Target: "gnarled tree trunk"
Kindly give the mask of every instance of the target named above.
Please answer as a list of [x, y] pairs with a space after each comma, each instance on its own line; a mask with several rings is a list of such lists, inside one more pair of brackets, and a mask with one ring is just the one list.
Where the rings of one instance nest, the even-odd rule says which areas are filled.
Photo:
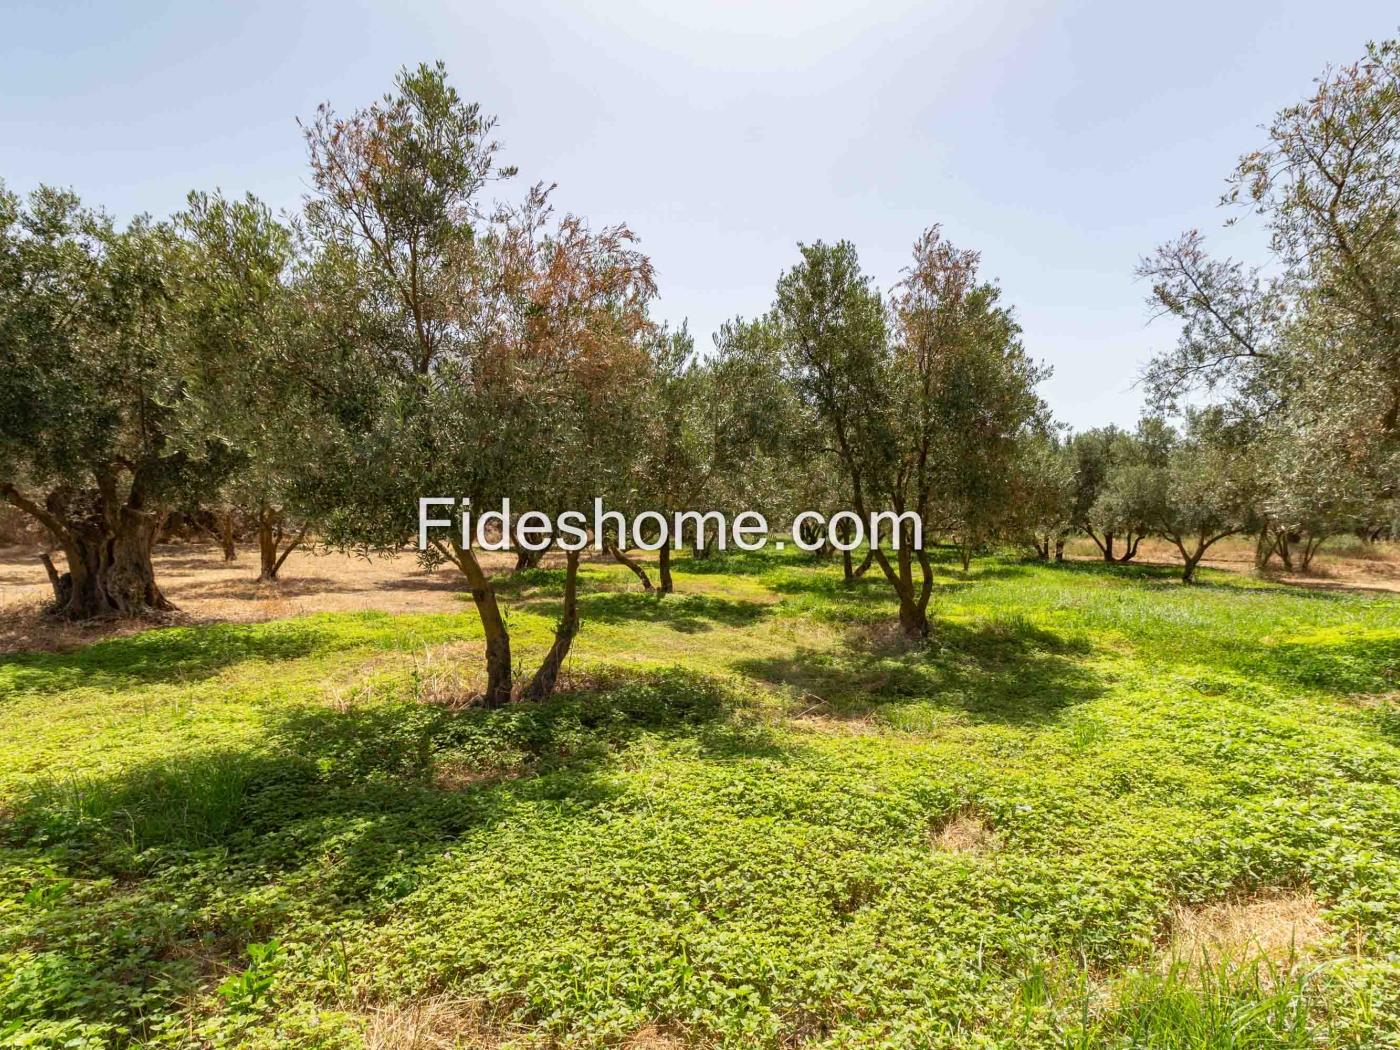
[[874, 555], [896, 593], [899, 605], [899, 620], [903, 634], [910, 640], [925, 640], [931, 632], [926, 610], [932, 591], [932, 567], [924, 550], [918, 550], [917, 557], [922, 579], [916, 589], [913, 576], [913, 559], [907, 545], [902, 545], [896, 556], [896, 564], [892, 565], [883, 551], [873, 550]]
[[175, 609], [156, 584], [151, 556], [152, 540], [158, 516], [123, 506], [110, 520], [93, 520], [83, 523], [67, 523], [59, 540], [69, 567], [55, 586], [56, 612], [69, 620], [82, 620], [110, 616], [137, 616], [156, 611], [169, 611]]

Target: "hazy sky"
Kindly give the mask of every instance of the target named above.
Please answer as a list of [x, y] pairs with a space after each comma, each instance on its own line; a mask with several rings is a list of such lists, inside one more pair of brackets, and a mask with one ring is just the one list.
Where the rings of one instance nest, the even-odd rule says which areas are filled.
[[1249, 254], [1260, 246], [1257, 231], [1219, 228], [1228, 214], [1214, 205], [1236, 156], [1260, 142], [1259, 126], [1279, 107], [1302, 98], [1325, 65], [1359, 58], [1366, 40], [1395, 34], [1400, 13], [1392, 2], [1268, 0], [911, 3], [641, 0], [592, 4], [532, 1], [445, 4], [404, 0], [291, 3], [0, 3], [0, 179], [23, 191], [42, 181], [70, 186], [120, 216], [174, 211], [192, 187], [255, 192], [277, 207], [295, 207], [305, 189], [305, 154], [295, 120], [326, 100], [346, 112], [383, 94], [399, 65], [443, 58], [459, 90], [499, 116], [506, 160], [522, 170], [512, 195], [534, 180], [558, 181], [557, 204], [600, 223], [627, 220], [657, 264], [663, 318], [688, 318], [701, 346], [725, 317], [762, 313], [799, 240], [850, 238], [882, 288], [894, 282], [921, 227], [938, 221], [956, 244], [982, 250], [984, 273], [1000, 279], [1023, 324], [1028, 348], [1056, 370], [1043, 391], [1058, 416], [1078, 427], [1135, 420], [1141, 397], [1132, 384], [1146, 355], [1173, 338], [1168, 324], [1147, 325], [1143, 286], [1131, 276], [1136, 258], [1188, 226], [1201, 227], [1216, 247]]

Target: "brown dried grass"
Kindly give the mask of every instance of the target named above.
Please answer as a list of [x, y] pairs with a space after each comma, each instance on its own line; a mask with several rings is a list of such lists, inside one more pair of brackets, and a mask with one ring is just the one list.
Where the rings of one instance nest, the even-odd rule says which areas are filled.
[[1164, 967], [1176, 962], [1195, 967], [1214, 961], [1264, 958], [1274, 965], [1287, 965], [1306, 955], [1332, 932], [1322, 915], [1320, 906], [1309, 890], [1283, 891], [1224, 901], [1197, 907], [1177, 906], [1169, 917], [1165, 933], [1166, 944], [1160, 958]]
[[500, 1032], [488, 1024], [479, 1002], [447, 995], [441, 995], [411, 1003], [375, 1009], [369, 1016], [364, 1035], [367, 1050], [494, 1050], [504, 1043]]
[[930, 840], [934, 847], [948, 852], [980, 854], [995, 851], [999, 846], [997, 834], [976, 809], [966, 808], [956, 811], [931, 829]]

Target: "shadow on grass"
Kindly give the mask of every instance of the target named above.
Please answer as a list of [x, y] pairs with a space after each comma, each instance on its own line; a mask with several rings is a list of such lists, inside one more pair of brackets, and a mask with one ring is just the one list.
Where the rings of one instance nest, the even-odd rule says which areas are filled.
[[[14, 898], [16, 927], [45, 948], [45, 967], [62, 969], [64, 994], [41, 1008], [33, 1020], [110, 1022], [129, 1026], [138, 1039], [150, 1034], [144, 1026], [177, 999], [197, 994], [240, 957], [246, 945], [310, 918], [373, 920], [418, 886], [428, 868], [498, 824], [533, 813], [561, 821], [588, 821], [627, 802], [610, 768], [618, 752], [639, 735], [684, 741], [701, 755], [720, 761], [783, 753], [730, 685], [703, 676], [673, 671], [610, 678], [589, 689], [563, 693], [544, 703], [455, 712], [412, 701], [350, 708], [304, 707], [275, 714], [256, 746], [160, 758], [107, 776], [57, 778], [33, 785], [0, 822], [0, 844], [32, 860], [29, 883], [10, 887], [0, 897]], [[77, 881], [96, 877], [95, 890], [74, 892]]]
[[[673, 593], [669, 595], [631, 591], [604, 590], [582, 593], [578, 601], [580, 617], [585, 629], [589, 623], [615, 624], [641, 622], [688, 634], [711, 630], [716, 626], [742, 627], [757, 623], [773, 611], [769, 603], [705, 595]], [[562, 601], [556, 594], [522, 599], [516, 607], [548, 617], [558, 617], [562, 612]]]
[[297, 659], [334, 646], [334, 634], [306, 621], [289, 620], [257, 624], [219, 624], [151, 629], [139, 634], [102, 640], [75, 651], [8, 654], [0, 658], [0, 680], [13, 692], [57, 692], [82, 687], [119, 690], [143, 685], [204, 679], [229, 666], [252, 658], [271, 661]]
[[909, 648], [886, 623], [855, 631], [844, 651], [805, 649], [790, 656], [744, 660], [737, 669], [762, 680], [789, 687], [825, 701], [837, 716], [861, 717], [889, 704], [927, 703], [957, 713], [975, 722], [1034, 726], [1054, 723], [1066, 709], [1101, 695], [1102, 685], [1082, 661], [1091, 648], [1080, 640], [1063, 638], [1017, 617], [1002, 617], [971, 624], [936, 622], [928, 645]]
[[780, 568], [823, 564], [814, 560], [811, 554], [795, 549], [780, 552], [771, 547], [756, 551], [729, 550], [712, 552], [709, 556], [701, 558], [689, 556], [673, 560], [673, 570], [678, 577], [685, 575], [725, 575], [748, 576], [765, 574]]
[[771, 613], [771, 606], [762, 602], [693, 594], [649, 595], [638, 593], [615, 592], [584, 596], [580, 601], [580, 612], [583, 619], [606, 623], [641, 621], [658, 624], [683, 633], [691, 633], [710, 629], [716, 624], [733, 627], [749, 626]]

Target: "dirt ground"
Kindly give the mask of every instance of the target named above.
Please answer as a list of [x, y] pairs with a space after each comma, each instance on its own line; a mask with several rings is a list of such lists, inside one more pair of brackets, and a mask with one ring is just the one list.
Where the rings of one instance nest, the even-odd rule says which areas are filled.
[[[465, 590], [458, 570], [448, 567], [426, 574], [411, 553], [372, 558], [331, 552], [294, 551], [283, 565], [278, 582], [258, 584], [257, 550], [244, 548], [235, 561], [226, 562], [216, 544], [183, 543], [159, 545], [154, 554], [156, 576], [164, 593], [179, 609], [174, 622], [259, 621], [325, 611], [379, 610], [389, 612], [460, 611], [463, 607], [457, 595]], [[53, 595], [36, 547], [0, 547], [0, 650], [66, 648], [130, 629], [141, 629], [141, 624], [64, 625], [42, 620], [39, 607]], [[502, 554], [483, 558], [490, 568], [504, 568], [513, 557]], [[62, 572], [62, 555], [54, 559]]]
[[[1285, 572], [1276, 558], [1266, 575], [1270, 579], [1299, 586], [1327, 589], [1349, 589], [1400, 592], [1400, 543], [1386, 542], [1366, 545], [1345, 536], [1324, 544], [1307, 572]], [[1254, 540], [1249, 537], [1231, 537], [1212, 545], [1202, 566], [1247, 574], [1254, 573]], [[1146, 539], [1141, 544], [1133, 563], [1180, 567], [1182, 560], [1174, 545], [1163, 539]], [[1067, 555], [1077, 559], [1099, 559], [1101, 555], [1091, 540], [1079, 536], [1067, 545]]]
[[[245, 547], [234, 562], [225, 562], [217, 545], [208, 542], [159, 545], [155, 553], [156, 574], [165, 593], [180, 608], [173, 622], [250, 622], [324, 611], [428, 612], [462, 610], [463, 579], [453, 567], [424, 573], [412, 553], [370, 558], [332, 552], [295, 551], [287, 560], [276, 583], [258, 584], [256, 552]], [[55, 623], [41, 616], [41, 607], [52, 595], [36, 546], [0, 546], [0, 652], [74, 647], [113, 634], [140, 630], [149, 625], [141, 622], [74, 625]], [[1272, 578], [1307, 587], [1400, 591], [1400, 544], [1361, 545], [1352, 543], [1330, 551], [1324, 547], [1308, 574], [1274, 574]], [[1253, 572], [1253, 542], [1237, 539], [1219, 542], [1204, 565], [1244, 573]], [[1176, 549], [1164, 541], [1149, 540], [1142, 543], [1136, 562], [1149, 564], [1179, 565]], [[1097, 550], [1088, 539], [1077, 539], [1067, 548], [1070, 558], [1098, 558]], [[482, 557], [488, 570], [503, 570], [514, 561], [510, 554], [492, 554]]]

